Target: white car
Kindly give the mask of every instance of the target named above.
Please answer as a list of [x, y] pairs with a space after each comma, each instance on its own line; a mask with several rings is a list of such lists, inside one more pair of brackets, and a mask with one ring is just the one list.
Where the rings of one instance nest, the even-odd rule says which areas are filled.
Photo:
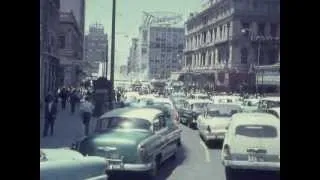
[[212, 96], [211, 99], [215, 104], [219, 104], [221, 103], [223, 104], [228, 103], [237, 104], [241, 105], [242, 104], [241, 97], [239, 96], [222, 96], [218, 95], [220, 96]]
[[258, 109], [258, 110], [262, 112], [266, 112], [271, 108], [275, 108], [280, 107], [280, 97], [267, 97], [265, 98], [261, 98], [259, 102]]
[[261, 170], [280, 171], [280, 121], [275, 116], [265, 113], [238, 113], [233, 116], [224, 140], [221, 157], [223, 165], [225, 166], [226, 176], [226, 180], [232, 179], [234, 175], [234, 169], [246, 169]]
[[191, 94], [190, 97], [192, 99], [210, 99], [210, 98], [207, 94], [201, 93], [194, 93], [196, 94]]
[[254, 112], [258, 110], [259, 100], [260, 99], [244, 99], [241, 106], [244, 112]]
[[209, 141], [216, 140], [223, 140], [233, 114], [241, 112], [241, 106], [234, 104], [208, 104], [207, 109], [203, 114], [198, 117], [197, 122], [199, 134], [206, 143]]
[[57, 149], [40, 149], [40, 179], [47, 180], [66, 180], [64, 179], [73, 180], [103, 180], [107, 179], [106, 171], [107, 164], [105, 158], [98, 157], [92, 156], [84, 156], [78, 152], [70, 149], [64, 148]]
[[271, 108], [267, 110], [267, 112], [275, 116], [280, 119], [280, 107], [276, 107], [278, 108]]

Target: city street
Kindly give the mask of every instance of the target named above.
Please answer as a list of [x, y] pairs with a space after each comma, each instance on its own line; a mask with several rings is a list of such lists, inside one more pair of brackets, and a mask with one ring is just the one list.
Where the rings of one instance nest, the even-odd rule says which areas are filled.
[[[220, 161], [221, 144], [216, 147], [207, 147], [200, 138], [197, 131], [181, 125], [183, 131], [182, 135], [183, 141], [183, 145], [178, 154], [176, 159], [169, 159], [161, 168], [157, 180], [184, 180], [207, 179], [209, 178], [215, 180], [225, 180], [224, 168]], [[83, 131], [81, 121], [78, 113], [71, 115], [68, 106], [67, 110], [63, 111], [59, 108], [59, 113], [56, 121], [55, 134], [53, 137], [40, 138], [41, 141], [40, 148], [50, 148], [69, 147], [75, 139], [83, 136]], [[239, 172], [239, 180], [277, 180], [281, 178], [278, 174], [265, 172], [245, 171], [243, 172]], [[116, 180], [126, 178], [129, 176], [132, 177], [132, 175], [123, 174], [109, 179], [110, 180]], [[95, 122], [93, 119], [91, 129], [93, 130]], [[41, 133], [43, 128], [43, 123], [41, 123]], [[141, 177], [134, 174], [137, 178], [141, 179]]]

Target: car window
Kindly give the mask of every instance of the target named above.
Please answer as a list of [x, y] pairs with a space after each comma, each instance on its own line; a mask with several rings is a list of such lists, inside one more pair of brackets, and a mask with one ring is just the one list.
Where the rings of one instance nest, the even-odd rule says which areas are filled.
[[211, 110], [207, 111], [207, 116], [212, 117], [230, 117], [234, 114], [238, 113], [240, 111], [238, 110], [234, 110], [230, 109], [232, 110]]
[[165, 126], [166, 128], [166, 118], [162, 115], [161, 115], [153, 121], [153, 131], [155, 132], [160, 130], [164, 128]]
[[236, 127], [236, 133], [234, 134], [248, 137], [263, 138], [276, 138], [277, 136], [277, 130], [275, 127], [268, 125], [241, 125]]
[[96, 129], [96, 131], [102, 131], [110, 129], [138, 129], [149, 130], [151, 125], [151, 124], [148, 120], [136, 118], [117, 117], [108, 117], [110, 118], [105, 118], [99, 119], [98, 125]]

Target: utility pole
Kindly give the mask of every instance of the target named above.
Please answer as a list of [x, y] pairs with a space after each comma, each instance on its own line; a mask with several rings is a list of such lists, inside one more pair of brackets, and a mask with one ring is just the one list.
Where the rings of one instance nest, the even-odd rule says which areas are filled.
[[113, 0], [112, 15], [112, 23], [111, 46], [111, 63], [110, 61], [111, 70], [110, 74], [111, 88], [109, 94], [111, 98], [111, 104], [110, 102], [111, 107], [109, 108], [113, 109], [113, 105], [114, 95], [113, 90], [114, 92], [114, 68], [115, 46], [115, 29], [116, 7], [116, 0]]

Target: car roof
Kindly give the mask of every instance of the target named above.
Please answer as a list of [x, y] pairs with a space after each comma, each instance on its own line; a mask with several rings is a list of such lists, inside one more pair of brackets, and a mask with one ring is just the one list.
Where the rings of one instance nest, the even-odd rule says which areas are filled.
[[125, 108], [121, 108], [115, 109], [106, 113], [101, 116], [101, 118], [117, 117], [136, 118], [143, 119], [151, 121], [155, 118], [155, 116], [161, 113], [162, 111], [152, 108], [145, 108], [143, 107], [139, 108], [131, 107], [127, 107]]
[[259, 100], [272, 101], [280, 101], [280, 97], [264, 97], [266, 98], [262, 98]]
[[191, 104], [198, 103], [213, 103], [211, 100], [207, 99], [186, 99], [187, 102]]
[[280, 122], [278, 118], [277, 118], [273, 115], [266, 113], [261, 113], [256, 112], [252, 113], [238, 113], [233, 115], [232, 118], [231, 124], [235, 125], [233, 126], [244, 125], [253, 125], [257, 124], [270, 125], [280, 127]]
[[230, 103], [220, 103], [218, 104], [213, 104], [208, 106], [208, 109], [216, 109], [217, 107], [226, 108], [236, 108], [241, 109], [241, 105]]

